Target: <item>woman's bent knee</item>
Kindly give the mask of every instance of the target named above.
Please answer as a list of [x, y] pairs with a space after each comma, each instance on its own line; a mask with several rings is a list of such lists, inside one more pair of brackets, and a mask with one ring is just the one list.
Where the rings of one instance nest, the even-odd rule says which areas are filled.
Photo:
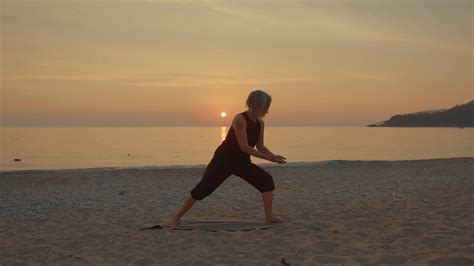
[[264, 179], [263, 185], [259, 187], [259, 191], [262, 193], [272, 191], [276, 188], [275, 187], [273, 178], [269, 173]]
[[195, 200], [199, 200], [199, 201], [204, 199], [207, 195], [203, 194], [204, 193], [200, 193], [195, 189], [193, 189], [190, 193], [191, 197]]

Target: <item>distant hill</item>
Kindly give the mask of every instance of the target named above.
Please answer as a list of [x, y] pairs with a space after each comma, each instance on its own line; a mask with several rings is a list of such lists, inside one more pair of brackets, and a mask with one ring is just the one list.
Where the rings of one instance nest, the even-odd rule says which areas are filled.
[[474, 100], [464, 104], [455, 106], [449, 109], [432, 110], [422, 111], [414, 113], [404, 114], [398, 114], [393, 116], [388, 120], [368, 125], [368, 127], [474, 127]]

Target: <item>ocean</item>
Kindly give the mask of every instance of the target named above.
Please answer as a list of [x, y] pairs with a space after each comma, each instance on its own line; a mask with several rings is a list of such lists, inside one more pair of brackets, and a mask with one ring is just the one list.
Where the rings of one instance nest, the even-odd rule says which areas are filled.
[[[56, 169], [143, 167], [176, 168], [206, 165], [210, 160], [216, 147], [222, 142], [229, 129], [228, 125], [223, 127], [6, 127], [0, 128], [0, 136], [2, 143], [0, 157], [0, 171]], [[473, 128], [380, 128], [358, 127], [275, 127], [267, 126], [265, 130], [265, 144], [273, 153], [282, 155], [287, 158], [288, 165], [293, 164], [339, 160], [404, 160], [461, 157], [474, 157]], [[261, 158], [250, 157], [255, 164], [274, 164]]]

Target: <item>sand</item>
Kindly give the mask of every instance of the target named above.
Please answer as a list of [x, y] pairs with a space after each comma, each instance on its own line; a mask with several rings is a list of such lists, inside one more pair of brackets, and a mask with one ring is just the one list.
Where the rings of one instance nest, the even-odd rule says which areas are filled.
[[[286, 265], [379, 265], [383, 264], [410, 265], [474, 265], [474, 158], [460, 158], [401, 161], [352, 161], [298, 166], [286, 165], [261, 166], [274, 176], [276, 187], [274, 194], [274, 213], [289, 219], [284, 227], [243, 231], [183, 231], [165, 229], [138, 231], [142, 227], [168, 221], [204, 172], [204, 168], [174, 169], [136, 169], [65, 171], [47, 171], [0, 174], [0, 264], [69, 264], [88, 265], [92, 264], [123, 265], [127, 264], [148, 265]], [[231, 176], [212, 194], [202, 201], [198, 201], [183, 219], [230, 219], [263, 220], [263, 210], [259, 192], [237, 176]]]

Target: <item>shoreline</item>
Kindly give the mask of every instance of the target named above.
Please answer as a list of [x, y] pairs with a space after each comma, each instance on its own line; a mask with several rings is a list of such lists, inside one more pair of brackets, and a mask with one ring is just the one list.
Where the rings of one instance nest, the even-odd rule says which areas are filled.
[[[94, 172], [107, 171], [150, 170], [169, 170], [192, 169], [198, 169], [205, 168], [208, 164], [193, 164], [185, 165], [182, 164], [178, 165], [162, 165], [164, 166], [154, 165], [135, 166], [99, 167], [73, 168], [63, 168], [41, 169], [10, 170], [0, 170], [0, 175], [17, 174], [46, 173], [57, 173], [80, 172]], [[304, 161], [290, 162], [285, 164], [267, 163], [257, 163], [257, 165], [265, 167], [280, 167], [317, 166], [329, 164], [347, 163], [356, 162], [393, 162], [416, 161], [442, 160], [459, 159], [470, 159], [474, 157], [441, 157], [437, 158], [410, 159], [404, 160], [348, 160], [342, 159], [315, 161]]]

